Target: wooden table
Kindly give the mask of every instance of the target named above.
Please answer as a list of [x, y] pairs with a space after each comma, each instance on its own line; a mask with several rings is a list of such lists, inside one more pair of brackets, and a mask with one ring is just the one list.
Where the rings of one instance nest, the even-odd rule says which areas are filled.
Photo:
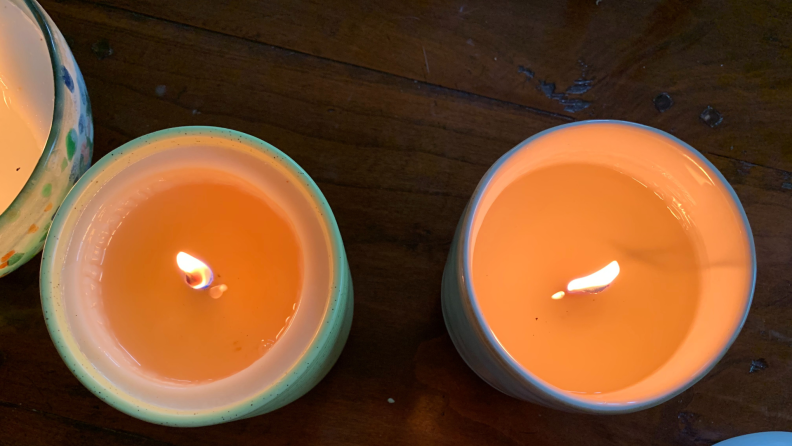
[[[471, 0], [403, 1], [339, 0], [172, 0], [44, 1], [44, 6], [66, 36], [85, 77], [93, 106], [95, 125], [95, 160], [134, 137], [176, 125], [215, 125], [244, 131], [270, 142], [295, 159], [314, 178], [332, 205], [344, 239], [355, 283], [355, 317], [347, 346], [332, 372], [307, 396], [273, 413], [220, 426], [177, 430], [145, 423], [118, 412], [91, 395], [67, 370], [50, 341], [39, 306], [38, 258], [0, 281], [0, 445], [412, 444], [539, 445], [707, 445], [743, 433], [792, 428], [792, 163], [792, 5], [787, 1], [590, 0], [580, 1]], [[440, 310], [440, 278], [455, 225], [477, 181], [499, 156], [535, 132], [574, 120], [609, 118], [639, 122], [668, 131], [700, 150], [723, 172], [741, 198], [755, 234], [759, 277], [750, 316], [733, 348], [707, 377], [679, 397], [653, 409], [625, 416], [594, 416], [563, 413], [512, 399], [491, 388], [466, 367], [448, 338]], [[712, 128], [699, 115], [710, 105], [724, 118]], [[667, 92], [674, 104], [661, 114], [652, 99]], [[750, 373], [752, 362], [762, 358], [768, 367]]]

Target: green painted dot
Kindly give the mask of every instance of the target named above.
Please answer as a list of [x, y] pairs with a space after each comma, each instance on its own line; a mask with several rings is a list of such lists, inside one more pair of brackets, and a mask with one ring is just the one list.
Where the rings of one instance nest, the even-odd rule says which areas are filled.
[[71, 129], [67, 135], [66, 141], [66, 145], [68, 160], [71, 161], [76, 151], [76, 140], [77, 134], [75, 130]]
[[51, 183], [47, 183], [42, 189], [41, 194], [43, 197], [48, 197], [51, 195], [52, 191], [52, 187]]
[[61, 163], [61, 171], [63, 171], [68, 165], [68, 160], [65, 158], [64, 157]]
[[3, 214], [7, 219], [8, 222], [12, 222], [16, 220], [19, 217], [20, 213], [18, 209], [9, 209]]
[[8, 266], [12, 266], [13, 265], [22, 259], [24, 255], [24, 253], [16, 253], [8, 259]]
[[41, 238], [39, 242], [43, 242], [47, 238], [49, 227], [50, 229], [51, 223], [52, 222], [48, 223], [39, 231], [43, 234], [42, 235]]

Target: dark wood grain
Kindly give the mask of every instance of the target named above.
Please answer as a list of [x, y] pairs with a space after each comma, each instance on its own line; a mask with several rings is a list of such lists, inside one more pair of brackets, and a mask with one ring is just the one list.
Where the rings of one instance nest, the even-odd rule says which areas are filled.
[[[698, 148], [768, 166], [792, 170], [792, 150], [784, 142], [792, 140], [792, 128], [785, 124], [792, 114], [792, 26], [792, 3], [785, 0], [628, 0], [515, 1], [511, 0], [408, 0], [404, 1], [292, 0], [219, 2], [212, 0], [97, 0], [101, 3], [242, 38], [450, 88], [583, 119], [600, 118], [623, 119], [655, 126], [678, 136]], [[591, 91], [566, 96], [592, 104], [576, 114], [564, 111], [565, 106], [542, 91], [541, 82], [555, 84], [555, 93], [563, 93], [579, 78], [592, 80]], [[722, 113], [725, 119], [716, 131], [697, 123], [699, 115], [709, 104]], [[655, 110], [651, 100], [662, 91], [671, 94], [676, 104], [662, 115]], [[764, 150], [774, 144], [779, 150]], [[534, 73], [529, 80], [526, 71]]]
[[[80, 1], [42, 2], [68, 39], [86, 79], [95, 115], [95, 159], [140, 134], [178, 125], [218, 125], [244, 131], [274, 144], [300, 163], [324, 191], [340, 225], [355, 283], [355, 316], [349, 341], [337, 365], [313, 391], [289, 406], [260, 417], [207, 428], [177, 429], [148, 424], [121, 414], [92, 396], [66, 369], [48, 337], [40, 311], [37, 258], [0, 281], [0, 444], [167, 444], [178, 445], [244, 444], [708, 445], [731, 436], [762, 430], [792, 430], [792, 367], [792, 185], [788, 144], [790, 96], [789, 29], [783, 25], [789, 11], [780, 3], [618, 3], [609, 0], [537, 6], [523, 2], [455, 5], [447, 16], [448, 3], [352, 4], [296, 2], [129, 2], [114, 0], [101, 4]], [[531, 134], [590, 114], [642, 122], [674, 132], [704, 152], [734, 186], [745, 207], [756, 238], [759, 274], [752, 311], [744, 330], [725, 358], [705, 379], [673, 401], [637, 414], [605, 417], [566, 414], [505, 397], [477, 378], [458, 356], [445, 331], [439, 303], [440, 277], [457, 219], [481, 176], [498, 157]], [[580, 75], [577, 60], [583, 56], [596, 87], [582, 96], [594, 105], [571, 115], [536, 90], [536, 78], [556, 80], [563, 89]], [[698, 121], [698, 113], [710, 102], [725, 114], [724, 123], [713, 129]], [[660, 91], [669, 91], [677, 104], [661, 115], [650, 101]], [[421, 41], [426, 49], [431, 71], [410, 53]], [[770, 367], [749, 375], [751, 360], [764, 358]], [[517, 71], [519, 64], [536, 71], [533, 81]], [[732, 65], [712, 66], [725, 53], [733, 57]], [[476, 60], [466, 47], [482, 51]]]

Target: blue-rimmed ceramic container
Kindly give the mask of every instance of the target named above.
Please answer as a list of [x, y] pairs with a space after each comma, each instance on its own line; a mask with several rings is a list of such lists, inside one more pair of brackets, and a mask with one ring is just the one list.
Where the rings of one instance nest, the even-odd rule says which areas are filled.
[[737, 437], [717, 443], [715, 446], [792, 446], [792, 433], [777, 431], [773, 431], [771, 432], [766, 432], [750, 434]]
[[[449, 254], [442, 281], [442, 311], [451, 339], [466, 363], [485, 381], [505, 394], [527, 401], [566, 411], [605, 414], [634, 412], [660, 404], [690, 387], [712, 369], [736, 338], [748, 314], [755, 284], [756, 266], [753, 239], [747, 217], [735, 192], [716, 168], [696, 150], [669, 134], [646, 126], [620, 121], [584, 121], [551, 128], [526, 140], [500, 158], [488, 171], [478, 185], [460, 220]], [[697, 244], [702, 266], [702, 285], [697, 313], [688, 335], [669, 361], [640, 382], [620, 391], [589, 394], [561, 389], [541, 379], [513, 358], [497, 339], [481, 310], [471, 272], [475, 237], [488, 208], [508, 183], [536, 169], [564, 163], [588, 163], [612, 167], [658, 190], [684, 210], [699, 238]], [[611, 132], [613, 138], [598, 142], [587, 133], [593, 130]], [[621, 131], [631, 138], [629, 143], [620, 141]], [[573, 135], [580, 142], [572, 143], [563, 135]]]
[[[42, 305], [47, 326], [54, 344], [69, 369], [96, 396], [117, 409], [139, 419], [163, 425], [192, 427], [216, 424], [262, 414], [279, 408], [302, 396], [318, 383], [331, 368], [341, 353], [350, 329], [353, 311], [353, 294], [351, 276], [339, 230], [330, 208], [322, 193], [302, 168], [276, 148], [252, 136], [226, 129], [207, 127], [182, 127], [156, 132], [131, 141], [102, 158], [80, 179], [66, 198], [53, 221], [43, 254], [40, 280]], [[265, 384], [256, 384], [257, 375], [245, 370], [248, 382], [254, 383], [253, 390], [229, 402], [223, 387], [225, 379], [209, 384], [218, 386], [206, 401], [186, 400], [176, 404], [168, 403], [166, 395], [178, 396], [181, 388], [161, 387], [153, 390], [136, 388], [142, 378], [120, 384], [115, 378], [119, 361], [115, 361], [108, 367], [100, 364], [109, 349], [96, 347], [92, 338], [81, 333], [84, 328], [71, 319], [77, 307], [67, 283], [75, 281], [73, 277], [67, 277], [68, 265], [79, 260], [69, 250], [81, 242], [71, 240], [81, 221], [93, 221], [93, 215], [88, 215], [96, 197], [114, 180], [136, 166], [160, 166], [160, 159], [155, 157], [177, 150], [194, 150], [215, 146], [223, 147], [223, 154], [275, 168], [294, 179], [298, 193], [315, 211], [317, 224], [324, 228], [324, 238], [331, 263], [325, 308], [317, 310], [308, 335], [298, 351], [290, 356], [294, 358], [283, 371]], [[270, 356], [298, 322], [305, 299], [304, 294], [292, 325], [262, 359]]]

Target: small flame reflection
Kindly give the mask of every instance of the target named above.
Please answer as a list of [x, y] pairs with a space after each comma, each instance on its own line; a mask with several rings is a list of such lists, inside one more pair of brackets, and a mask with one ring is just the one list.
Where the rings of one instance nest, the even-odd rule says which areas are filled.
[[222, 285], [215, 286], [209, 289], [209, 295], [214, 299], [218, 299], [228, 290], [228, 286], [224, 284], [220, 284]]
[[[575, 279], [569, 282], [567, 286], [566, 292], [570, 294], [592, 294], [602, 292], [611, 285], [620, 272], [620, 267], [617, 261], [613, 261], [600, 270], [594, 273], [584, 277]], [[563, 290], [552, 295], [551, 298], [557, 300], [562, 299], [566, 294]]]
[[186, 282], [192, 289], [200, 289], [208, 287], [213, 282], [213, 274], [210, 268], [205, 263], [190, 255], [184, 252], [179, 252], [176, 257], [177, 265], [184, 273]]

